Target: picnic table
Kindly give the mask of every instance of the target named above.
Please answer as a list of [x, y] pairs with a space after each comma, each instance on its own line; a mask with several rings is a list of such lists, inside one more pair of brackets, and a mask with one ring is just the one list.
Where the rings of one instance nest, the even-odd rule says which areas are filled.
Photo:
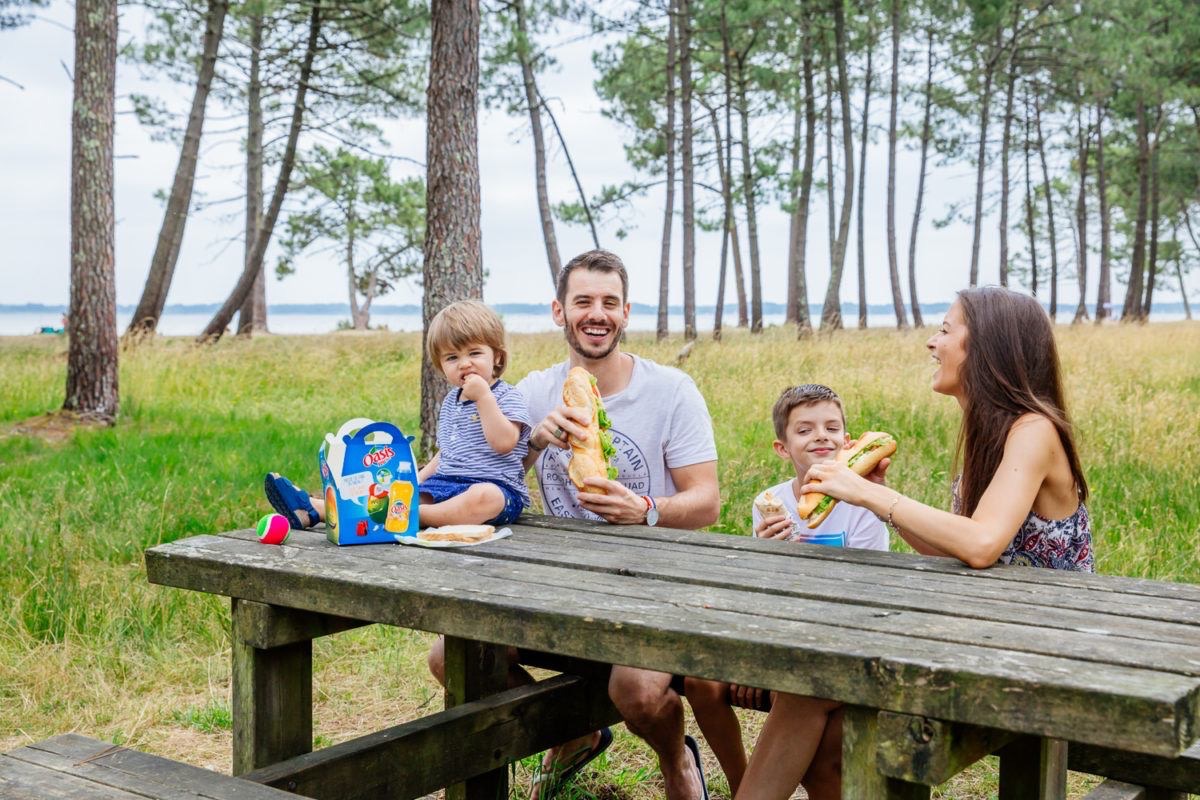
[[[448, 797], [505, 797], [508, 762], [616, 720], [601, 664], [615, 663], [829, 698], [845, 703], [843, 777], [845, 798], [919, 797], [983, 755], [1000, 752], [1001, 798], [1062, 798], [1065, 766], [1168, 789], [1200, 791], [1196, 758], [1180, 757], [1200, 736], [1200, 586], [1014, 567], [971, 570], [950, 559], [823, 547], [720, 534], [525, 516], [509, 538], [467, 548], [435, 549], [399, 545], [333, 546], [319, 530], [295, 532], [282, 547], [259, 545], [252, 530], [193, 537], [150, 548], [145, 555], [150, 582], [232, 597], [234, 774], [314, 798], [415, 797], [449, 784]], [[446, 634], [447, 709], [438, 713], [312, 753], [312, 638], [376, 622]], [[504, 647], [538, 651], [563, 674], [527, 687], [506, 690]]]

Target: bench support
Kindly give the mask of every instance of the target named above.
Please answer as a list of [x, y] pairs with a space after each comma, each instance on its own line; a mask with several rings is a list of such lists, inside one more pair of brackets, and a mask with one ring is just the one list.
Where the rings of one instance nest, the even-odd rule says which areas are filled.
[[[507, 688], [509, 667], [506, 647], [456, 637], [446, 636], [445, 641], [445, 706], [447, 710], [503, 691]], [[445, 794], [446, 800], [493, 800], [508, 796], [508, 777], [506, 765], [502, 763], [498, 768], [469, 779], [462, 783], [448, 786]]]
[[931, 786], [942, 784], [967, 767], [1015, 738], [1015, 734], [994, 729], [949, 722], [921, 716], [882, 711], [878, 715], [877, 767], [886, 776]]
[[879, 770], [877, 755], [881, 747], [879, 712], [874, 709], [847, 704], [844, 709], [843, 730], [842, 797], [846, 800], [930, 800], [930, 786], [888, 776]]
[[312, 641], [307, 639], [269, 648], [259, 648], [247, 642], [247, 638], [254, 639], [253, 628], [265, 618], [289, 616], [289, 610], [234, 599], [232, 603], [232, 668], [233, 774], [237, 775], [312, 751]]
[[1066, 800], [1067, 743], [1062, 740], [1028, 736], [1017, 738], [999, 750], [1000, 762], [999, 800]]

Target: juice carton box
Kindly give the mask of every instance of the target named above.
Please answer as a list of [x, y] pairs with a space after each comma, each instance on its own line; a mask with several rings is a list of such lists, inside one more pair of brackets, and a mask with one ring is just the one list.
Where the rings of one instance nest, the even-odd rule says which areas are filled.
[[358, 419], [346, 422], [336, 435], [328, 434], [318, 454], [325, 498], [327, 538], [338, 545], [394, 543], [396, 535], [415, 535], [419, 527], [418, 516], [417, 465], [411, 450], [412, 437], [405, 437], [399, 429], [390, 423]]

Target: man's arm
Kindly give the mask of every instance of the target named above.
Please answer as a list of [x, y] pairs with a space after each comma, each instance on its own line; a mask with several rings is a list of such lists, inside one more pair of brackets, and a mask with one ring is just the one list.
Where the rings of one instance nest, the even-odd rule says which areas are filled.
[[[720, 506], [716, 461], [710, 461], [669, 470], [677, 491], [673, 496], [654, 498], [659, 513], [658, 526], [697, 529], [715, 523], [719, 515]], [[606, 495], [582, 491], [578, 495], [580, 505], [614, 524], [645, 524], [647, 507], [644, 499], [616, 481], [600, 478], [585, 478], [585, 484], [605, 489]]]

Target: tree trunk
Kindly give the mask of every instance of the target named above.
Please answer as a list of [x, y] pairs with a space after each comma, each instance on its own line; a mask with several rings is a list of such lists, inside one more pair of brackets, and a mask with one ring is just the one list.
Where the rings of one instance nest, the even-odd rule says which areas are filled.
[[[433, 0], [431, 8], [431, 45], [427, 108], [427, 213], [423, 274], [423, 323], [426, 332], [434, 316], [452, 301], [482, 298], [483, 279], [481, 247], [477, 112], [479, 77], [479, 42], [480, 12], [478, 0]], [[439, 409], [448, 386], [430, 358], [427, 342], [423, 341], [421, 400], [422, 450], [429, 456], [434, 451]]]
[[[994, 53], [983, 65], [984, 84], [981, 96], [979, 123], [979, 140], [976, 170], [976, 183], [972, 246], [969, 277], [969, 286], [978, 285], [980, 244], [981, 239], [983, 204], [984, 180], [986, 165], [987, 128], [990, 116], [990, 106], [995, 65]], [[997, 28], [995, 46], [998, 51], [1002, 29]]]
[[555, 228], [548, 196], [545, 143], [541, 117], [541, 103], [535, 80], [531, 47], [523, 0], [513, 0], [512, 8], [515, 14], [518, 40], [516, 50], [521, 70], [534, 147], [536, 195], [543, 237], [552, 286], [556, 286], [561, 264], [556, 238]]
[[[732, 146], [728, 130], [723, 138], [715, 109], [710, 106], [708, 110], [713, 132], [723, 203], [722, 246], [720, 260], [717, 299], [714, 315], [713, 339], [718, 342], [722, 338], [726, 281], [730, 241], [733, 231], [733, 208], [731, 180]], [[730, 87], [727, 80], [725, 86], [727, 104], [729, 99]], [[726, 113], [727, 129], [730, 116]], [[724, 15], [724, 4], [721, 11]]]
[[844, 177], [844, 192], [834, 259], [822, 313], [822, 328], [839, 329], [843, 326], [840, 306], [840, 290], [850, 226], [850, 214], [854, 197], [854, 170], [853, 147], [849, 102], [849, 90], [846, 64], [844, 0], [834, 0], [835, 43], [838, 77], [838, 89], [841, 100], [843, 146], [845, 162]]
[[132, 338], [154, 332], [163, 310], [176, 265], [189, 212], [207, 100], [212, 81], [229, 0], [209, 0], [204, 32], [202, 54], [190, 112], [176, 170], [146, 283], [127, 331]]
[[835, 155], [833, 143], [833, 101], [834, 93], [831, 64], [832, 59], [826, 42], [823, 54], [826, 92], [824, 117], [826, 161], [827, 237], [831, 270], [836, 256], [836, 228], [837, 210], [835, 192], [834, 173]]
[[666, 146], [666, 172], [663, 229], [661, 243], [656, 338], [661, 341], [669, 335], [669, 283], [670, 249], [673, 227], [675, 176], [675, 76], [678, 0], [671, 0], [668, 7], [668, 28], [666, 78], [666, 98], [667, 114], [665, 134]]
[[[1185, 318], [1190, 322], [1193, 318], [1184, 282], [1182, 267], [1182, 248], [1177, 246], [1175, 263], [1176, 269], [1176, 273], [1180, 295], [1185, 311]], [[1194, 245], [1196, 244], [1196, 239], [1192, 230], [1190, 220], [1190, 216], [1185, 210], [1184, 215], [1185, 224], [1188, 228], [1189, 236], [1192, 240]], [[1200, 245], [1197, 245], [1197, 249], [1200, 250]]]
[[900, 39], [900, 0], [891, 0], [892, 63], [890, 93], [888, 144], [887, 234], [889, 274], [896, 324], [898, 329], [907, 329], [908, 322], [903, 300], [898, 269], [895, 210], [897, 129]]
[[738, 309], [738, 328], [746, 328], [749, 323], [748, 306], [737, 226], [732, 197], [732, 110], [733, 106], [732, 91], [732, 69], [731, 48], [725, 2], [722, 0], [721, 12], [722, 60], [723, 82], [725, 98], [725, 181], [723, 185], [728, 212], [728, 221], [733, 255], [735, 286]]
[[1079, 298], [1072, 324], [1077, 324], [1088, 319], [1086, 299], [1088, 263], [1087, 236], [1088, 221], [1086, 193], [1090, 151], [1090, 129], [1084, 125], [1081, 114], [1082, 107], [1077, 105], [1076, 114], [1079, 142], [1078, 160], [1079, 168], [1079, 186], [1076, 207], [1077, 247], [1077, 257], [1076, 261]]
[[864, 211], [865, 180], [867, 147], [869, 139], [869, 111], [873, 74], [874, 32], [869, 27], [867, 37], [867, 50], [864, 81], [864, 102], [863, 106], [859, 164], [857, 216], [857, 239], [858, 327], [864, 330], [867, 326], [867, 298], [866, 293]]
[[910, 293], [910, 301], [913, 314], [913, 324], [917, 327], [923, 327], [923, 317], [919, 305], [916, 276], [916, 249], [925, 183], [927, 172], [928, 150], [931, 137], [931, 120], [934, 38], [932, 29], [928, 29], [927, 60], [927, 74], [924, 92], [924, 103], [921, 134], [921, 152], [917, 192], [910, 234], [908, 258], [908, 273]]
[[364, 331], [368, 329], [367, 316], [359, 306], [358, 301], [358, 288], [355, 273], [355, 252], [357, 220], [354, 201], [350, 201], [347, 211], [346, 228], [347, 235], [346, 240], [345, 263], [348, 285], [349, 304], [351, 313], [351, 324], [353, 329]]
[[1132, 262], [1122, 314], [1122, 322], [1138, 321], [1142, 320], [1142, 311], [1143, 277], [1145, 268], [1146, 232], [1148, 197], [1149, 149], [1144, 100], [1139, 96], [1136, 102], [1136, 130], [1137, 152], [1136, 162], [1138, 186], [1137, 205]]
[[1111, 269], [1109, 260], [1110, 244], [1110, 223], [1108, 215], [1107, 188], [1107, 174], [1105, 169], [1103, 123], [1105, 109], [1103, 103], [1097, 103], [1097, 180], [1098, 210], [1100, 218], [1101, 234], [1100, 267], [1095, 318], [1097, 325], [1110, 317], [1111, 291]]
[[695, 266], [695, 225], [692, 96], [690, 25], [690, 11], [689, 0], [678, 0], [680, 18], [677, 24], [679, 33], [681, 106], [683, 222], [683, 292], [684, 336], [687, 341], [696, 339]]
[[[1009, 160], [1015, 91], [1016, 73], [1011, 56], [1008, 63], [1005, 107], [1000, 161], [1001, 167], [1001, 180], [999, 234], [999, 280], [1001, 286], [1008, 287], [1009, 259], [1009, 208], [1010, 186]], [[1026, 119], [1026, 143], [1025, 156], [1028, 163], [1028, 123]], [[1015, 42], [1016, 33], [1014, 28], [1013, 38]], [[972, 286], [977, 281], [972, 278]]]
[[[812, 181], [812, 172], [815, 153], [815, 101], [813, 95], [813, 71], [811, 25], [807, 9], [800, 12], [804, 109], [802, 113], [799, 95], [794, 100], [791, 195], [792, 209], [789, 232], [789, 261], [788, 322], [796, 324], [798, 337], [803, 338], [811, 335], [812, 329], [808, 305], [806, 268], [807, 233]], [[805, 139], [803, 169], [800, 163], [800, 146], [802, 115]]]
[[1050, 288], [1049, 313], [1051, 320], [1056, 319], [1058, 303], [1057, 291], [1058, 277], [1057, 238], [1052, 189], [1050, 181], [1045, 152], [1045, 143], [1041, 121], [1040, 98], [1035, 85], [1034, 104], [1037, 145], [1042, 175], [1045, 198], [1050, 255]]
[[[262, 224], [263, 184], [263, 144], [264, 128], [261, 98], [261, 52], [264, 23], [261, 11], [252, 11], [247, 7], [249, 16], [251, 60], [247, 90], [246, 195], [244, 266], [248, 261]], [[260, 266], [251, 291], [239, 311], [238, 334], [248, 336], [267, 330], [266, 283], [265, 264]]]
[[1026, 88], [1025, 103], [1024, 142], [1025, 198], [1024, 202], [1030, 258], [1030, 269], [1031, 293], [1033, 297], [1037, 298], [1038, 286], [1037, 243], [1034, 221], [1034, 204], [1032, 194], [1031, 159], [1030, 152], [1031, 147], [1030, 120], [1031, 116], [1029, 106], [1028, 88]]
[[551, 107], [547, 103], [539, 91], [538, 96], [539, 110], [544, 112], [550, 120], [561, 148], [587, 220], [594, 247], [598, 250], [601, 246], [598, 236], [592, 211], [564, 136]]
[[763, 327], [762, 306], [761, 264], [760, 260], [754, 187], [752, 154], [750, 140], [746, 66], [744, 60], [749, 53], [741, 53], [737, 61], [737, 101], [741, 132], [741, 153], [744, 200], [746, 205], [750, 260], [750, 283], [751, 287], [750, 308], [750, 327], [752, 333], [760, 333]]
[[279, 216], [288, 187], [305, 108], [305, 100], [312, 71], [321, 24], [321, 6], [318, 0], [313, 5], [310, 16], [308, 37], [301, 66], [288, 136], [272, 198], [251, 254], [237, 283], [228, 298], [198, 337], [198, 341], [216, 341], [223, 335], [233, 316], [245, 301], [254, 281], [261, 269], [272, 231]]
[[114, 245], [115, 235], [113, 149], [115, 122], [115, 82], [118, 30], [117, 0], [76, 0], [71, 171], [71, 277], [68, 325], [69, 337], [64, 410], [111, 424], [116, 418], [119, 408]]
[[[1160, 216], [1159, 158], [1158, 154], [1159, 136], [1157, 132], [1151, 152], [1150, 169], [1151, 193], [1149, 253], [1146, 278], [1145, 296], [1142, 308], [1142, 320], [1148, 320], [1152, 305], [1152, 299], [1156, 281], [1158, 256], [1158, 248]], [[1157, 113], [1161, 118], [1161, 108]]]

